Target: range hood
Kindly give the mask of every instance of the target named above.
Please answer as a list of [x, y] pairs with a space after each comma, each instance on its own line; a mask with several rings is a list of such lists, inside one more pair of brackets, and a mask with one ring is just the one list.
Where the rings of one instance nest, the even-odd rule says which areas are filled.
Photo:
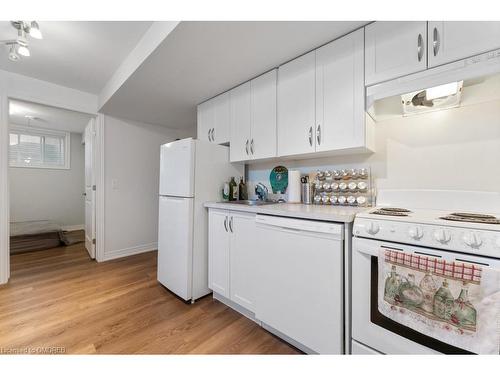
[[371, 86], [366, 88], [366, 111], [375, 122], [397, 117], [413, 116], [422, 113], [447, 109], [500, 99], [500, 49], [470, 58], [441, 66], [400, 78]]

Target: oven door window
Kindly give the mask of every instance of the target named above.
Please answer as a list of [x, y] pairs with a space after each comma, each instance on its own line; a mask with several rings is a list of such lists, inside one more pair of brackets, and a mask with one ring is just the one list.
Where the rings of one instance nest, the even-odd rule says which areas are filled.
[[371, 276], [370, 311], [370, 318], [371, 322], [398, 335], [406, 338], [412, 341], [442, 353], [449, 354], [474, 354], [470, 352], [453, 346], [432, 338], [401, 324], [396, 322], [380, 313], [378, 309], [378, 258], [375, 256], [371, 256]]

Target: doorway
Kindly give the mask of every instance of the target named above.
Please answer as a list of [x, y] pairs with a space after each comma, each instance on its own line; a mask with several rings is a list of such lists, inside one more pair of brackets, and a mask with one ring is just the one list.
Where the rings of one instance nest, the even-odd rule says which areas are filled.
[[50, 253], [44, 251], [60, 248], [72, 249], [71, 246], [81, 244], [80, 248], [87, 250], [90, 258], [95, 260], [95, 158], [94, 154], [95, 118], [91, 115], [50, 106], [16, 99], [9, 99], [8, 108], [9, 169], [10, 239], [10, 254], [11, 258], [20, 254], [39, 252], [42, 257]]

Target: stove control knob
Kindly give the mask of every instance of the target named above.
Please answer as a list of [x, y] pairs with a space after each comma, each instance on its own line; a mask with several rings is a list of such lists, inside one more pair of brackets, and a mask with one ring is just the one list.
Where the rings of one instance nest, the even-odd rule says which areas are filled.
[[445, 229], [438, 229], [434, 231], [434, 237], [436, 240], [442, 244], [447, 244], [451, 239], [451, 235], [449, 231]]
[[408, 231], [409, 237], [415, 240], [420, 240], [423, 236], [423, 231], [421, 227], [416, 226], [414, 227], [410, 227]]
[[478, 248], [482, 245], [482, 240], [477, 232], [468, 232], [463, 235], [463, 240], [466, 245], [472, 248]]
[[374, 222], [369, 222], [367, 226], [366, 227], [366, 232], [372, 235], [374, 235], [379, 232], [380, 228], [378, 224]]

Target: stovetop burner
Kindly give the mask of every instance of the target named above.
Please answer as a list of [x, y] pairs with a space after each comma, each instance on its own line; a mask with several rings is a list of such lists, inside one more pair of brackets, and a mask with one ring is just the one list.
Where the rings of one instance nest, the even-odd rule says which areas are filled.
[[403, 217], [408, 215], [411, 211], [407, 209], [394, 207], [382, 207], [384, 208], [379, 208], [371, 212], [371, 214], [381, 215], [394, 216], [398, 216]]
[[457, 213], [453, 213], [449, 215], [440, 218], [444, 220], [456, 221], [476, 223], [491, 224], [500, 224], [500, 219], [499, 219], [492, 215], [479, 214], [473, 213], [463, 213], [459, 212]]

